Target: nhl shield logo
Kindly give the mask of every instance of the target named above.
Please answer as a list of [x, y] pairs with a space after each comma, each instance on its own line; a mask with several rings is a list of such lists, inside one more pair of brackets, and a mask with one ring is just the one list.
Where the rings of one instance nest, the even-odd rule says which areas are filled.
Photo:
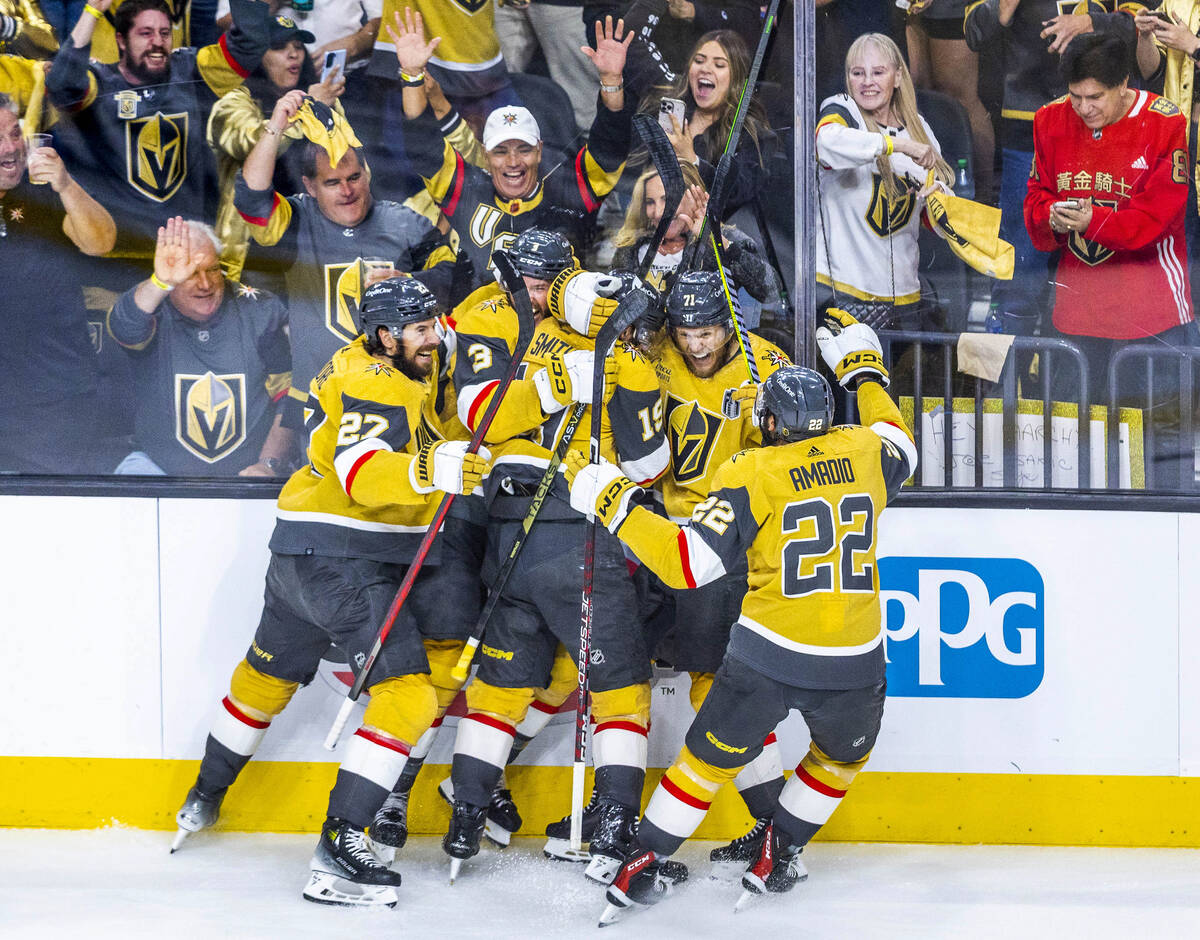
[[669, 435], [673, 473], [677, 482], [685, 483], [702, 477], [707, 469], [715, 442], [721, 428], [721, 417], [702, 408], [694, 402], [684, 402], [672, 396], [667, 396]]
[[176, 438], [186, 450], [204, 462], [211, 464], [223, 459], [239, 447], [246, 438], [246, 380], [243, 374], [216, 375], [210, 371], [202, 375], [176, 374], [175, 381]]
[[125, 125], [127, 153], [127, 181], [135, 189], [154, 201], [165, 202], [177, 192], [187, 174], [188, 113], [184, 112], [168, 115], [156, 111], [153, 115], [130, 119]]

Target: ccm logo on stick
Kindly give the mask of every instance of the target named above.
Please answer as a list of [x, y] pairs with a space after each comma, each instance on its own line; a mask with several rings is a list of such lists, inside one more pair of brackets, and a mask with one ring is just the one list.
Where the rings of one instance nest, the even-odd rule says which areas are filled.
[[1021, 559], [977, 558], [889, 557], [878, 559], [881, 604], [884, 608], [889, 696], [981, 698], [1022, 698], [1039, 688], [1044, 674], [1044, 583], [1037, 569]]

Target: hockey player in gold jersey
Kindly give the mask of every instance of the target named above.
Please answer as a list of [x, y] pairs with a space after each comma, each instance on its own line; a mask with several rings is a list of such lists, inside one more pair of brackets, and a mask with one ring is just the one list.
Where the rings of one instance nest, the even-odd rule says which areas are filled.
[[878, 516], [916, 467], [916, 448], [896, 406], [884, 391], [888, 376], [874, 331], [840, 311], [832, 311], [832, 327], [816, 332], [821, 354], [844, 387], [856, 389], [864, 426], [830, 427], [834, 402], [827, 381], [812, 369], [784, 366], [762, 384], [755, 400], [755, 418], [767, 446], [734, 454], [714, 475], [711, 491], [682, 528], [636, 504], [640, 489], [614, 467], [567, 456], [572, 506], [595, 515], [670, 586], [691, 588], [715, 580], [746, 558], [750, 583], [721, 668], [686, 737], [684, 747], [654, 793], [639, 824], [635, 844], [609, 888], [601, 924], [611, 922], [630, 906], [654, 904], [672, 888], [662, 866], [702, 821], [717, 790], [760, 752], [764, 736], [796, 708], [805, 718], [813, 743], [781, 794], [757, 856], [741, 879], [747, 894], [786, 891], [808, 876], [798, 856], [835, 809], [868, 757], [879, 730], [885, 694], [883, 636], [875, 557]]
[[[569, 440], [572, 451], [587, 451], [590, 421], [602, 419], [601, 450], [630, 477], [649, 485], [667, 468], [667, 447], [662, 427], [658, 383], [650, 362], [632, 347], [619, 344], [606, 361], [605, 399], [592, 403], [592, 379], [596, 332], [618, 304], [608, 295], [621, 287], [621, 279], [569, 268], [558, 275], [547, 296], [549, 314], [539, 324], [524, 360], [524, 375], [512, 383], [485, 439], [496, 457], [484, 487], [490, 512], [487, 579], [496, 572], [513, 542], [575, 401], [590, 405]], [[532, 704], [556, 696], [559, 705], [573, 688], [574, 668], [560, 669], [560, 663], [573, 663], [578, 653], [581, 570], [586, 519], [570, 505], [568, 489], [559, 475], [550, 490], [482, 638], [477, 678], [467, 689], [468, 715], [459, 724], [452, 770], [455, 803], [444, 848], [456, 863], [477, 854], [487, 804]], [[595, 545], [595, 615], [591, 680], [597, 792], [602, 807], [596, 830], [611, 833], [609, 859], [591, 872], [606, 881], [615, 872], [639, 805], [644, 778], [649, 717], [649, 659], [638, 627], [636, 594], [618, 541], [602, 531]], [[472, 427], [495, 388], [492, 370], [515, 353], [508, 319], [460, 321], [457, 377], [460, 416]], [[591, 840], [593, 863], [606, 841]]]
[[[310, 681], [329, 644], [340, 646], [355, 669], [362, 667], [396, 591], [434, 515], [441, 493], [471, 493], [487, 468], [487, 453], [469, 454], [466, 441], [445, 441], [435, 410], [435, 352], [439, 343], [436, 300], [425, 286], [408, 277], [372, 284], [363, 294], [358, 315], [365, 335], [339, 350], [313, 380], [305, 410], [309, 463], [293, 475], [280, 494], [262, 617], [245, 659], [238, 664], [207, 743], [198, 777], [177, 817], [181, 836], [213, 825], [226, 791], [253, 754], [274, 717], [281, 712], [299, 686]], [[460, 560], [449, 518], [381, 650], [369, 679], [370, 702], [338, 771], [304, 897], [317, 903], [394, 906], [401, 877], [380, 864], [364, 832], [405, 767], [409, 754], [459, 688], [450, 674], [465, 640], [443, 600], [477, 588], [477, 573]]]
[[[731, 396], [732, 409], [726, 401], [728, 391], [746, 383], [747, 367], [740, 351], [721, 275], [712, 271], [689, 271], [678, 276], [665, 302], [668, 339], [659, 345], [656, 369], [663, 394], [665, 423], [671, 448], [671, 466], [660, 482], [666, 513], [671, 520], [683, 525], [709, 493], [714, 473], [735, 453], [763, 442], [750, 410]], [[666, 589], [665, 608], [660, 616], [670, 623], [653, 653], [656, 658], [690, 674], [692, 707], [699, 710], [723, 656], [746, 589], [746, 566], [744, 561], [714, 581], [691, 590]], [[733, 782], [757, 823], [746, 835], [712, 851], [713, 871], [738, 877], [757, 847], [784, 782], [774, 730], [765, 739], [761, 753], [740, 772]], [[771, 343], [751, 333], [748, 346], [763, 380], [789, 361], [786, 355]]]

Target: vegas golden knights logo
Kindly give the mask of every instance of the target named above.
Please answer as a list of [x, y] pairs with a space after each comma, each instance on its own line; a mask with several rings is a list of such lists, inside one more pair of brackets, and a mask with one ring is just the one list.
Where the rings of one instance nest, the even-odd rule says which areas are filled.
[[127, 182], [146, 197], [164, 203], [175, 194], [187, 175], [188, 114], [184, 112], [169, 115], [156, 112], [152, 115], [133, 119], [125, 123], [127, 163]]
[[706, 473], [714, 445], [720, 430], [722, 420], [720, 416], [704, 409], [694, 402], [684, 402], [668, 394], [666, 402], [673, 474], [677, 483], [686, 483], [703, 477]]
[[874, 174], [872, 180], [872, 192], [866, 216], [866, 220], [871, 229], [882, 238], [899, 232], [907, 225], [911, 218], [916, 205], [916, 197], [914, 192], [902, 192], [898, 194], [894, 203], [890, 202], [884, 193], [881, 176]]
[[[1068, 246], [1072, 254], [1089, 266], [1096, 266], [1108, 260], [1113, 254], [1113, 250], [1084, 238], [1079, 232], [1071, 231], [1068, 241]], [[1117, 206], [1117, 200], [1095, 200], [1095, 204], [1106, 206], [1115, 210]]]
[[243, 374], [216, 375], [210, 371], [202, 375], [176, 374], [175, 379], [176, 437], [185, 449], [206, 463], [216, 463], [238, 448], [246, 438], [246, 380]]
[[357, 319], [358, 302], [360, 297], [359, 280], [356, 263], [325, 264], [325, 327], [344, 343], [352, 342], [359, 334]]

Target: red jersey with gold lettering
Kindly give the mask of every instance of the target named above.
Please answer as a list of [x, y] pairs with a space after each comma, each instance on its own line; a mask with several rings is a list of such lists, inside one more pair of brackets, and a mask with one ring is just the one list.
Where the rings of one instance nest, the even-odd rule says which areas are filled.
[[[1025, 221], [1034, 246], [1043, 251], [1062, 250], [1057, 273], [1053, 324], [1061, 333], [1119, 339], [1135, 339], [1157, 334], [1192, 320], [1184, 225], [1187, 197], [1188, 158], [1185, 115], [1168, 99], [1139, 90], [1129, 111], [1116, 122], [1093, 132], [1077, 115], [1066, 97], [1040, 108], [1034, 118], [1035, 157], [1024, 205]], [[1049, 226], [1050, 206], [1058, 200], [1093, 198], [1093, 216], [1085, 233], [1054, 233]]]

